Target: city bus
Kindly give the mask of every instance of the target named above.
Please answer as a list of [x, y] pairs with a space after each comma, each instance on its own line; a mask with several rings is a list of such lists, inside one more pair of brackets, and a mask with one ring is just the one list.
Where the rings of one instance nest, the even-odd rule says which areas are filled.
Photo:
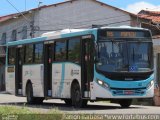
[[23, 96], [27, 98], [27, 102], [31, 104], [37, 103], [41, 103], [45, 100], [50, 99], [62, 99], [67, 105], [71, 105], [75, 107], [82, 107], [86, 106], [88, 101], [94, 102], [96, 101], [105, 100], [117, 103], [122, 107], [129, 107], [132, 103], [132, 99], [137, 99], [152, 98], [154, 94], [154, 82], [153, 59], [153, 49], [151, 33], [149, 30], [136, 27], [123, 26], [121, 27], [104, 27], [88, 29], [66, 29], [64, 30], [45, 33], [40, 37], [28, 39], [9, 42], [7, 43], [6, 62], [6, 89], [8, 92], [17, 96]]

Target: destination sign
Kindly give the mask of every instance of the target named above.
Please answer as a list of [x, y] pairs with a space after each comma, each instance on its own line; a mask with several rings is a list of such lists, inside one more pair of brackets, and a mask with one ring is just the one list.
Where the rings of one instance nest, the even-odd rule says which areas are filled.
[[128, 31], [118, 30], [120, 31], [116, 30], [115, 31], [111, 30], [113, 31], [109, 30], [100, 30], [99, 33], [99, 37], [103, 37], [107, 38], [105, 37], [110, 38], [145, 38], [143, 37], [147, 38], [145, 37], [149, 38], [150, 37], [151, 38], [149, 31]]
[[[122, 37], [136, 37], [136, 32], [119, 32], [119, 36]], [[106, 32], [107, 36], [108, 37], [112, 37], [116, 36], [117, 33], [115, 32], [108, 31]]]

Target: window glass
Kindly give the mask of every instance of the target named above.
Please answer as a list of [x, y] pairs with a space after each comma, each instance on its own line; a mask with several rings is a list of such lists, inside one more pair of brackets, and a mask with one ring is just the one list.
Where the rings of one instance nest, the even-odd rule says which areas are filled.
[[11, 41], [15, 41], [17, 38], [17, 31], [15, 30], [12, 31]]
[[10, 65], [14, 65], [15, 63], [15, 48], [9, 48], [8, 51], [8, 56], [9, 54], [8, 61], [9, 66]]
[[28, 45], [26, 46], [25, 57], [25, 63], [32, 63], [33, 61], [33, 45]]
[[76, 61], [74, 62], [79, 63], [80, 59], [80, 38], [72, 38], [74, 39], [70, 39], [68, 45], [68, 60], [71, 61]]
[[55, 60], [58, 61], [62, 61], [66, 60], [66, 41], [58, 41], [57, 43], [56, 41], [55, 48]]
[[37, 63], [41, 63], [42, 62], [43, 54], [43, 43], [38, 43], [40, 44], [35, 44], [35, 61], [33, 62]]
[[22, 30], [22, 39], [27, 39], [27, 26], [24, 26]]
[[6, 44], [6, 33], [3, 33], [1, 39], [2, 44]]

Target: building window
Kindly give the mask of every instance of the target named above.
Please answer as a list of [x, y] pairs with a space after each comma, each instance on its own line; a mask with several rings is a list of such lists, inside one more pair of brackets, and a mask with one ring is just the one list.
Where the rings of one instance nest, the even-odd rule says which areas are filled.
[[42, 63], [43, 55], [43, 43], [38, 43], [40, 44], [35, 44], [35, 52], [34, 56], [35, 54], [34, 58], [34, 62], [37, 63]]
[[68, 59], [69, 61], [73, 61], [77, 63], [80, 63], [80, 52], [81, 54], [80, 49], [80, 38], [73, 38], [68, 41], [69, 42], [68, 45]]
[[8, 61], [9, 66], [10, 65], [14, 65], [15, 63], [15, 48], [9, 48], [8, 51], [8, 56], [9, 54]]
[[24, 26], [22, 30], [22, 39], [27, 39], [27, 26]]
[[33, 45], [26, 45], [25, 54], [25, 63], [28, 64], [32, 63], [33, 61]]
[[6, 44], [6, 37], [7, 37], [5, 32], [4, 34], [3, 32], [1, 39], [2, 44]]
[[11, 41], [16, 41], [17, 37], [17, 30], [13, 30], [12, 32]]
[[58, 41], [57, 43], [56, 41], [55, 48], [55, 61], [65, 61], [66, 59], [66, 41]]

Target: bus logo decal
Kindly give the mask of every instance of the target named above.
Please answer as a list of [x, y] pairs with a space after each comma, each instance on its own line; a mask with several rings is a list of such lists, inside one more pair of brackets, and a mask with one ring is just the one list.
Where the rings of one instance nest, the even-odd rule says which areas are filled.
[[78, 75], [79, 75], [79, 70], [71, 70], [71, 76]]
[[25, 76], [29, 75], [32, 76], [33, 75], [33, 71], [25, 71], [24, 77]]

